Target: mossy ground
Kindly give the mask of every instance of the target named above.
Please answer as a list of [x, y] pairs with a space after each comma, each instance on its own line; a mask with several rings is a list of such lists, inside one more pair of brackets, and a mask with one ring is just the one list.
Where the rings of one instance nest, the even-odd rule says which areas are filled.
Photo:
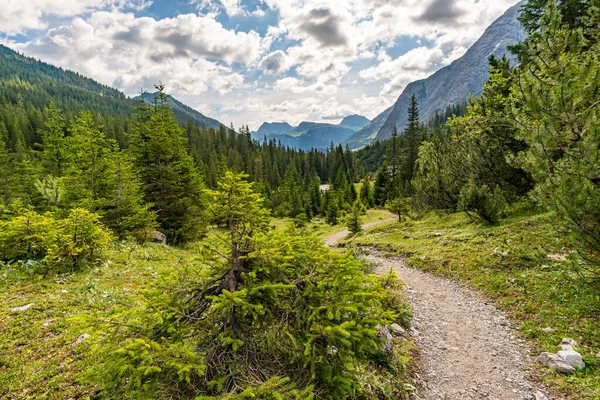
[[[559, 390], [569, 398], [600, 399], [600, 360], [593, 355], [600, 353], [600, 288], [582, 280], [570, 260], [563, 260], [569, 251], [569, 232], [558, 228], [557, 219], [550, 213], [508, 218], [494, 226], [471, 220], [466, 214], [439, 215], [431, 213], [418, 220], [380, 225], [347, 241], [346, 246], [376, 246], [394, 255], [405, 255], [412, 266], [467, 283], [493, 300], [498, 307], [506, 311], [518, 325], [524, 337], [529, 339], [535, 352], [558, 350], [557, 345], [564, 336], [576, 339], [587, 365], [585, 370], [569, 376], [558, 375], [541, 367], [542, 380]], [[552, 327], [556, 332], [546, 333], [544, 327]]]

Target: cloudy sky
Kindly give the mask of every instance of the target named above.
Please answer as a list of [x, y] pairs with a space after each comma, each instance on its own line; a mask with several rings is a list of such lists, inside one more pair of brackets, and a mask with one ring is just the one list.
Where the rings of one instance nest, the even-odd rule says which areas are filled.
[[246, 123], [254, 130], [264, 121], [285, 121], [295, 124], [303, 120], [336, 122], [346, 115], [357, 113], [372, 118], [391, 105], [408, 83], [427, 76], [461, 56], [491, 23], [519, 0], [0, 0], [0, 42], [26, 54], [81, 73], [133, 96], [142, 89], [150, 91], [159, 80], [167, 84], [167, 91], [190, 106], [226, 124], [233, 122], [236, 127]]

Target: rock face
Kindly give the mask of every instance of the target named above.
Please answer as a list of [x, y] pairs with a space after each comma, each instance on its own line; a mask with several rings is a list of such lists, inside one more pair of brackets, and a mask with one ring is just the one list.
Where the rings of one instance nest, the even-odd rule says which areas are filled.
[[359, 115], [351, 115], [346, 117], [340, 122], [339, 126], [344, 127], [355, 130], [355, 131], [363, 128], [372, 122], [367, 118], [363, 116]]
[[384, 111], [371, 121], [371, 123], [356, 132], [346, 140], [343, 144], [347, 144], [353, 149], [358, 149], [363, 147], [371, 143], [376, 137], [380, 129], [383, 125], [389, 116], [392, 111], [393, 106]]
[[304, 150], [317, 149], [324, 150], [328, 148], [332, 142], [336, 146], [343, 143], [358, 130], [371, 123], [366, 117], [358, 115], [351, 115], [346, 117], [338, 124], [321, 123], [305, 121], [301, 123], [295, 128], [286, 123], [263, 123], [258, 131], [251, 133], [254, 138], [261, 141], [265, 138], [268, 140], [274, 139], [281, 143], [282, 145]]
[[417, 98], [419, 105], [421, 120], [426, 121], [434, 115], [436, 111], [444, 112], [447, 107], [468, 100], [470, 94], [477, 96], [481, 94], [488, 77], [488, 58], [492, 55], [499, 57], [509, 54], [507, 48], [525, 39], [525, 31], [517, 19], [519, 10], [525, 1], [521, 2], [511, 8], [488, 28], [483, 35], [463, 56], [448, 66], [441, 69], [428, 78], [409, 84], [396, 102], [388, 117], [379, 130], [375, 140], [383, 140], [391, 137], [391, 133], [394, 126], [398, 127], [399, 133], [403, 130], [407, 121], [407, 110], [413, 93]]
[[286, 134], [292, 130], [294, 126], [292, 126], [286, 122], [281, 123], [277, 122], [270, 123], [268, 122], [264, 122], [257, 131], [252, 133], [252, 135], [256, 140], [262, 141], [264, 137], [270, 138], [272, 137]]

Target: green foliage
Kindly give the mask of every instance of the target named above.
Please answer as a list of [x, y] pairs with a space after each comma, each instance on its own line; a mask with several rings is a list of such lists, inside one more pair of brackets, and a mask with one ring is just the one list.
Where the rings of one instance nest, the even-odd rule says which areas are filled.
[[46, 261], [52, 265], [68, 266], [78, 268], [103, 260], [111, 240], [111, 236], [100, 222], [100, 216], [80, 208], [76, 208], [69, 211], [67, 218], [57, 221], [57, 228], [58, 233], [54, 239], [52, 245], [49, 249]]
[[507, 205], [501, 190], [497, 187], [493, 190], [486, 185], [478, 186], [472, 182], [462, 187], [460, 192], [458, 206], [459, 211], [464, 211], [471, 215], [476, 214], [488, 223], [495, 223], [499, 221]]
[[135, 129], [135, 134], [130, 148], [135, 163], [138, 168], [146, 201], [151, 204], [157, 215], [157, 221], [171, 243], [183, 243], [197, 238], [206, 232], [206, 219], [203, 214], [206, 203], [201, 178], [186, 148], [187, 141], [173, 114], [168, 106], [163, 86], [157, 86], [159, 93], [153, 106], [140, 103]]
[[7, 221], [0, 221], [0, 259], [7, 260], [41, 260], [50, 268], [54, 267], [61, 268], [71, 267], [77, 268], [102, 260], [110, 243], [111, 237], [99, 221], [99, 216], [84, 209], [72, 209], [66, 219], [57, 220], [51, 212], [42, 215], [30, 210], [25, 211], [22, 215], [18, 215]]
[[41, 215], [33, 211], [29, 210], [20, 215], [16, 216], [7, 221], [0, 221], [0, 259], [7, 261], [10, 260], [22, 260], [31, 259], [42, 260], [47, 254], [49, 249], [53, 244], [57, 235], [57, 226], [53, 214], [47, 214]]
[[303, 231], [269, 231], [267, 223], [268, 214], [261, 206], [262, 198], [253, 192], [251, 184], [244, 181], [245, 176], [227, 172], [219, 184], [220, 190], [211, 192], [215, 221], [227, 225], [228, 233], [209, 238], [202, 243], [202, 255], [197, 261], [178, 270], [168, 269], [153, 289], [145, 292], [147, 306], [129, 310], [106, 321], [98, 321], [96, 350], [101, 360], [95, 367], [95, 376], [104, 381], [104, 395], [114, 397], [149, 397], [160, 398], [185, 397], [234, 399], [257, 398], [276, 399], [345, 398], [360, 391], [358, 366], [381, 359], [377, 325], [391, 324], [405, 307], [387, 288], [391, 280], [364, 274], [364, 265], [349, 254], [339, 254], [325, 247], [321, 241]]
[[390, 200], [386, 203], [386, 209], [391, 212], [397, 215], [400, 222], [407, 217], [411, 211], [411, 203], [412, 199], [404, 197], [397, 197], [397, 198]]
[[[527, 52], [537, 55], [528, 60], [527, 68], [519, 68], [519, 80], [522, 84], [513, 87], [512, 98], [519, 126], [519, 137], [528, 144], [527, 150], [522, 152], [518, 159], [535, 179], [537, 184], [534, 197], [542, 203], [558, 211], [577, 236], [584, 249], [592, 250], [596, 255], [600, 251], [600, 197], [598, 172], [600, 168], [599, 158], [600, 106], [598, 99], [600, 88], [600, 48], [597, 42], [590, 42], [585, 36], [582, 28], [569, 28], [569, 21], [564, 22], [559, 8], [551, 1], [543, 16], [540, 28], [535, 39], [527, 42]], [[591, 259], [597, 265], [597, 256], [592, 254]], [[598, 274], [595, 270], [592, 275], [598, 280]]]
[[359, 198], [353, 205], [351, 212], [347, 215], [346, 220], [346, 225], [351, 234], [355, 235], [355, 234], [359, 233], [363, 230], [362, 225], [363, 221], [362, 220], [362, 214], [364, 214], [364, 206]]

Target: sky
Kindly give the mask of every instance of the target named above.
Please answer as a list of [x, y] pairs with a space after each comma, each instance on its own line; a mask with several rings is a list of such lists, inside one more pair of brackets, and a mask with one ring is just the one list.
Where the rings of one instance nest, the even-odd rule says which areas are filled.
[[359, 114], [371, 119], [393, 104], [408, 83], [428, 76], [461, 56], [483, 33], [488, 26], [519, 0], [71, 0], [0, 0], [0, 42], [22, 53], [83, 74], [135, 97], [141, 90], [152, 91], [156, 83], [163, 82], [169, 94], [204, 114], [236, 127], [248, 124], [253, 131], [263, 122], [287, 122], [294, 125], [304, 120], [337, 123], [346, 115]]

